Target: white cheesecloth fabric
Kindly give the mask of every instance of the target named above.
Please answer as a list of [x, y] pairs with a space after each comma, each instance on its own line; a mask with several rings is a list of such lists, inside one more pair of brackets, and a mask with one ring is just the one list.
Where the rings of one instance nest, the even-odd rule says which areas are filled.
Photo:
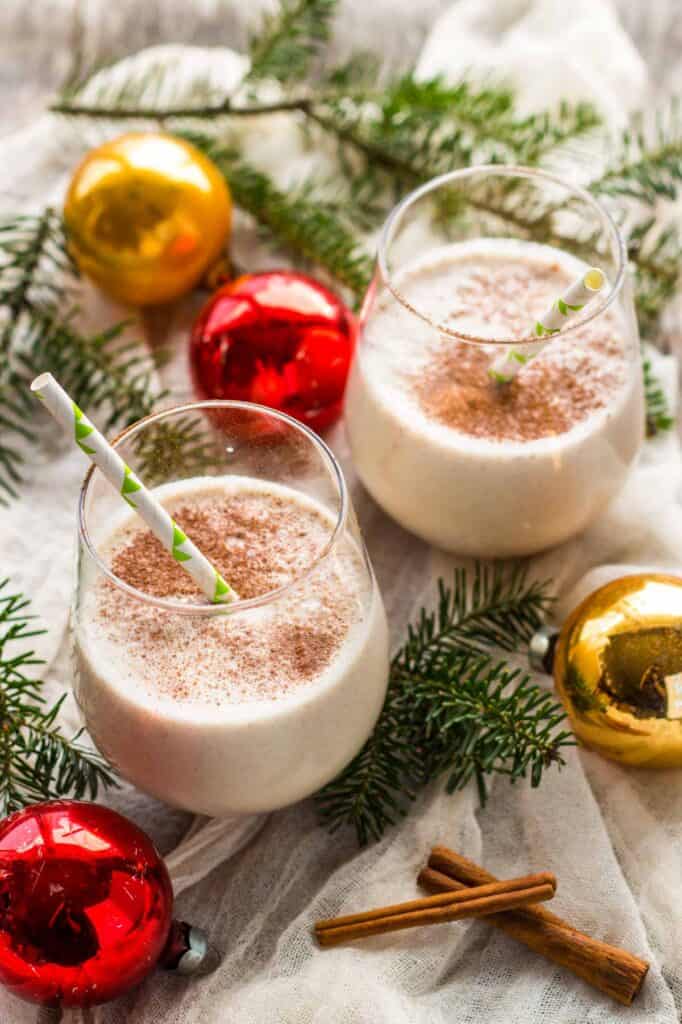
[[[215, 974], [192, 982], [156, 973], [140, 989], [106, 1007], [66, 1015], [67, 1020], [120, 1024], [330, 1024], [524, 1024], [616, 1021], [674, 1024], [682, 1008], [682, 773], [630, 772], [587, 752], [572, 750], [562, 771], [549, 770], [540, 789], [496, 779], [488, 806], [480, 811], [473, 788], [449, 797], [436, 784], [419, 798], [407, 819], [377, 844], [358, 853], [352, 834], [329, 836], [317, 826], [310, 801], [263, 818], [208, 822], [168, 809], [128, 787], [106, 799], [146, 827], [167, 854], [182, 917], [206, 929], [225, 956]], [[653, 963], [644, 991], [628, 1011], [479, 922], [396, 934], [328, 952], [316, 950], [309, 931], [313, 919], [410, 897], [424, 853], [435, 842], [446, 843], [506, 877], [546, 868], [559, 876], [556, 911], [595, 936], [630, 948]], [[434, 23], [419, 63], [420, 73], [508, 75], [519, 89], [525, 110], [538, 109], [563, 97], [596, 99], [613, 125], [646, 100], [646, 69], [607, 1], [565, 0], [461, 0]], [[682, 551], [679, 442], [671, 435], [648, 443], [625, 489], [597, 524], [577, 539], [535, 560], [532, 572], [555, 580], [561, 618], [587, 591], [630, 567], [676, 567]], [[71, 588], [76, 495], [84, 469], [82, 456], [47, 431], [39, 462], [20, 502], [0, 512], [2, 575], [30, 596], [49, 632], [37, 642], [53, 692], [68, 682], [66, 630]], [[449, 573], [454, 560], [432, 551], [388, 520], [356, 482], [340, 427], [331, 439], [349, 477], [355, 505], [385, 598], [395, 642], [436, 574]], [[47, 115], [3, 140], [0, 186], [3, 203], [33, 208], [60, 196], [76, 159], [97, 138]], [[285, 179], [305, 171], [311, 159], [285, 117], [243, 127], [251, 157]], [[178, 77], [200, 69], [222, 83], [236, 82], [243, 64], [232, 51], [166, 46], [138, 57], [139, 65], [171, 57]], [[164, 374], [180, 398], [187, 395], [185, 338], [195, 307], [189, 301], [153, 327], [177, 347], [174, 363]], [[355, 42], [381, 49], [380, 24], [391, 4], [353, 5]], [[241, 266], [257, 267], [269, 258], [246, 221], [237, 221], [234, 252]], [[102, 326], [120, 318], [122, 311], [85, 288], [83, 316]], [[0, 990], [0, 1021], [32, 1022], [36, 1011]], [[655, 357], [655, 365], [675, 402], [677, 369], [674, 359]], [[67, 726], [79, 720], [72, 703], [63, 714]]]

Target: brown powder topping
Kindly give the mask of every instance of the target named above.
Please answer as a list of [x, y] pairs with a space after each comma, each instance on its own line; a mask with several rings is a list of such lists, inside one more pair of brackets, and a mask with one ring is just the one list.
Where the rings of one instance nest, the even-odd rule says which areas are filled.
[[[302, 685], [313, 683], [332, 662], [360, 614], [359, 587], [362, 576], [356, 551], [344, 545], [308, 576], [306, 571], [325, 546], [334, 525], [312, 506], [262, 490], [224, 493], [215, 487], [164, 503], [176, 520], [245, 599], [266, 593], [293, 580], [302, 580], [285, 598], [246, 613], [211, 617], [179, 614], [132, 600], [110, 583], [102, 582], [96, 594], [97, 631], [103, 642], [125, 650], [126, 670], [135, 684], [176, 701], [224, 704], [281, 698]], [[193, 599], [200, 596], [191, 578], [177, 565], [148, 530], [135, 521], [119, 533], [111, 546], [110, 565], [115, 574], [133, 586], [155, 596]]]
[[[493, 440], [529, 441], [564, 433], [601, 408], [605, 408], [627, 379], [623, 340], [615, 315], [610, 311], [566, 336], [556, 338], [508, 385], [500, 387], [488, 378], [488, 367], [500, 350], [462, 342], [444, 335], [430, 351], [422, 368], [410, 375], [410, 385], [424, 413], [433, 420], [468, 436]], [[472, 324], [485, 325], [485, 337], [528, 337], [530, 325], [570, 283], [570, 275], [557, 264], [541, 265], [522, 261], [485, 259], [455, 279], [449, 314], [442, 321], [450, 328], [472, 333]]]
[[[599, 364], [594, 358], [595, 349], [580, 351], [586, 330], [573, 340], [556, 341], [555, 346], [575, 345], [572, 357], [562, 362], [560, 350], [540, 355], [507, 385], [500, 387], [488, 378], [491, 356], [479, 348], [456, 342], [433, 354], [422, 373], [415, 379], [414, 387], [422, 408], [429, 418], [470, 436], [495, 440], [530, 441], [566, 432], [599, 409], [606, 407], [611, 397], [624, 383], [624, 366]], [[599, 343], [603, 353], [610, 340], [605, 338]]]
[[[289, 582], [307, 568], [321, 551], [331, 531], [330, 525], [311, 508], [293, 505], [276, 495], [241, 493], [198, 503], [181, 502], [173, 506], [173, 517], [242, 598], [247, 599], [262, 595]], [[128, 544], [116, 551], [111, 563], [112, 570], [118, 577], [137, 589], [158, 597], [191, 597], [199, 595], [200, 591], [190, 576], [172, 559], [149, 530], [138, 528]], [[317, 539], [311, 546], [310, 535]]]

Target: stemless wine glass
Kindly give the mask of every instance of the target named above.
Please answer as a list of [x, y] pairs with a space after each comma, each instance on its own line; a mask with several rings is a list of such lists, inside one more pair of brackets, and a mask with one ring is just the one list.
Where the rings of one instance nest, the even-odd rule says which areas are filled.
[[[644, 418], [638, 334], [623, 240], [611, 216], [589, 193], [542, 172], [518, 167], [482, 166], [442, 175], [413, 192], [393, 210], [382, 231], [374, 276], [361, 312], [361, 331], [347, 392], [346, 423], [357, 472], [376, 501], [402, 525], [437, 546], [464, 554], [488, 557], [528, 555], [563, 541], [591, 523], [621, 486], [642, 442]], [[536, 267], [545, 291], [555, 300], [569, 281], [594, 265], [604, 270], [608, 285], [550, 341], [509, 386], [496, 384], [488, 371], [496, 357], [513, 349], [524, 359], [530, 351], [533, 324], [542, 314], [521, 265]], [[505, 260], [516, 268], [504, 271]]]
[[[273, 496], [306, 560], [295, 573], [264, 593], [250, 594], [252, 575], [277, 539], [257, 510], [250, 537], [234, 528], [224, 543], [250, 545], [239, 579], [231, 580], [243, 599], [228, 606], [208, 604], [202, 596], [163, 596], [145, 589], [145, 564], [127, 577], [113, 553], [124, 549], [139, 521], [94, 467], [87, 473], [80, 496], [77, 583], [72, 619], [76, 697], [96, 746], [125, 777], [141, 789], [173, 805], [210, 815], [267, 811], [304, 798], [329, 781], [352, 758], [369, 735], [382, 706], [388, 680], [388, 640], [384, 608], [349, 499], [341, 469], [327, 446], [309, 429], [284, 414], [246, 403], [208, 400], [160, 412], [126, 429], [113, 444], [119, 454], [163, 501], [217, 487], [229, 521], [231, 495], [249, 492]], [[159, 549], [147, 555], [177, 573], [168, 553]], [[317, 540], [305, 548], [313, 513]]]

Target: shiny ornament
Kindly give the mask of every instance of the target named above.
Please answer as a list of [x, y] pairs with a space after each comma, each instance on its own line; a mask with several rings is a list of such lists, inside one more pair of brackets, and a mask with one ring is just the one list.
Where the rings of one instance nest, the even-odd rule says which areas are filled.
[[165, 133], [127, 133], [90, 152], [76, 170], [68, 191], [64, 209], [64, 218], [70, 251], [81, 271], [98, 284], [107, 294], [124, 303], [142, 306], [170, 301], [189, 291], [219, 256], [227, 240], [231, 222], [231, 200], [225, 180], [213, 162], [188, 143]]
[[289, 270], [245, 275], [219, 289], [203, 309], [192, 331], [190, 356], [195, 388], [200, 398], [244, 400], [268, 406], [287, 413], [317, 430], [325, 429], [340, 416], [354, 339], [354, 320], [351, 313], [333, 293], [310, 277]]
[[115, 998], [141, 982], [161, 960], [166, 966], [178, 967], [188, 949], [189, 926], [171, 921], [173, 897], [167, 869], [150, 839], [138, 827], [115, 812], [97, 804], [65, 800], [36, 804], [0, 822], [0, 982], [21, 998], [55, 1008], [94, 1005]]
[[570, 616], [559, 633], [551, 637], [546, 630], [531, 641], [531, 659], [536, 668], [543, 657], [545, 667], [553, 671], [556, 685], [578, 739], [586, 746], [610, 758], [631, 765], [661, 768], [682, 766], [682, 578], [648, 573], [619, 578], [591, 594]]

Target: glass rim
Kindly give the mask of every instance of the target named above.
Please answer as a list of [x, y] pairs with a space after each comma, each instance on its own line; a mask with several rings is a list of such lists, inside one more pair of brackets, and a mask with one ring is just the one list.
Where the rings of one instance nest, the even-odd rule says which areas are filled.
[[237, 409], [269, 415], [294, 428], [310, 442], [321, 457], [338, 489], [339, 507], [334, 526], [325, 545], [300, 575], [279, 587], [252, 598], [221, 604], [204, 601], [190, 604], [173, 598], [163, 598], [148, 594], [127, 583], [115, 574], [102, 560], [93, 541], [86, 522], [86, 500], [97, 467], [92, 463], [87, 470], [80, 489], [78, 504], [78, 537], [99, 569], [112, 584], [135, 600], [181, 615], [233, 615], [269, 604], [279, 599], [310, 576], [315, 569], [328, 557], [346, 528], [349, 505], [348, 488], [340, 464], [326, 442], [307, 426], [287, 414], [263, 405], [243, 401], [214, 399], [191, 402], [169, 407], [144, 417], [122, 430], [110, 443], [115, 448], [141, 431], [165, 418], [207, 409]]
[[434, 177], [406, 195], [390, 212], [380, 233], [377, 251], [377, 267], [386, 286], [400, 305], [444, 335], [472, 344], [479, 344], [491, 346], [510, 346], [537, 342], [537, 337], [532, 334], [521, 338], [488, 338], [465, 333], [439, 323], [409, 302], [400, 292], [388, 267], [387, 254], [401, 219], [411, 206], [425, 196], [450, 182], [482, 174], [537, 179], [562, 187], [587, 203], [598, 214], [615, 245], [618, 264], [614, 282], [608, 292], [591, 313], [570, 323], [554, 334], [553, 338], [562, 337], [582, 328], [596, 317], [602, 315], [615, 299], [623, 286], [627, 264], [627, 252], [624, 238], [611, 214], [587, 189], [540, 169], [519, 165], [481, 164], [470, 167], [460, 168]]

